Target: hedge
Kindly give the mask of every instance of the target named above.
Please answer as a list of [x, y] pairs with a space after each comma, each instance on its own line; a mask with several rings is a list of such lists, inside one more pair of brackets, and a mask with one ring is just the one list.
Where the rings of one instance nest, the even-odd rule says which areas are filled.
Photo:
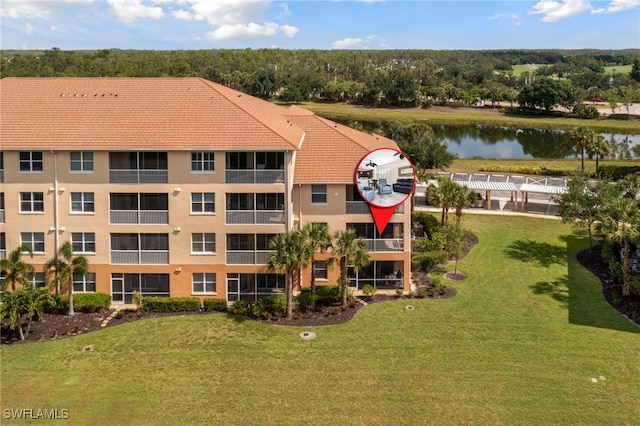
[[148, 312], [172, 312], [195, 311], [200, 311], [200, 299], [193, 297], [176, 297], [176, 298], [157, 296], [150, 296], [148, 297], [144, 297], [142, 301], [142, 310]]
[[[111, 302], [111, 296], [103, 293], [74, 293], [73, 297], [74, 303], [74, 312], [93, 313], [105, 309], [109, 309]], [[67, 314], [69, 306], [68, 301], [68, 294], [53, 294], [53, 298], [56, 304], [52, 307], [47, 309], [46, 312], [62, 314]]]
[[220, 299], [208, 298], [203, 300], [203, 305], [205, 312], [218, 311], [223, 312], [227, 312], [228, 308], [227, 305], [227, 301], [224, 299]]
[[412, 256], [412, 271], [427, 271], [448, 260], [448, 253], [443, 250], [438, 251], [415, 253]]
[[616, 181], [625, 178], [629, 175], [640, 173], [640, 166], [629, 166], [617, 165], [601, 164], [599, 167], [598, 175], [602, 178]]

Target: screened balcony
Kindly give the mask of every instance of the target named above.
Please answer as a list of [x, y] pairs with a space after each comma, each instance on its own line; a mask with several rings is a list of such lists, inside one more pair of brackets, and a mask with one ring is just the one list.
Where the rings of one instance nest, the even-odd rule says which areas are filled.
[[260, 193], [256, 194], [250, 193], [230, 193], [226, 195], [226, 224], [283, 224], [285, 220], [284, 201], [284, 193]]
[[110, 196], [110, 224], [169, 224], [168, 199], [168, 194], [164, 193], [141, 194], [133, 193], [112, 193]]
[[227, 152], [226, 158], [225, 183], [239, 184], [244, 183], [271, 184], [274, 183], [284, 183], [284, 152]]
[[109, 155], [109, 182], [116, 184], [149, 184], [168, 183], [168, 161], [166, 152], [111, 152]]
[[145, 234], [124, 233], [120, 234], [111, 234], [111, 239], [110, 262], [113, 264], [169, 264], [168, 234]]

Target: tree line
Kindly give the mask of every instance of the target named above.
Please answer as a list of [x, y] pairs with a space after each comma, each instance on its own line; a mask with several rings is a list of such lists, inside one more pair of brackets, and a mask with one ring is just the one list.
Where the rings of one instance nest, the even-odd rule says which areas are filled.
[[[78, 76], [103, 77], [201, 77], [261, 98], [290, 102], [312, 100], [328, 102], [345, 102], [384, 107], [425, 107], [456, 102], [472, 105], [488, 99], [492, 105], [502, 102], [521, 105], [525, 108], [547, 110], [557, 104], [572, 108], [585, 100], [606, 98], [612, 102], [637, 100], [640, 83], [640, 49], [614, 50], [495, 50], [475, 51], [455, 50], [447, 51], [425, 50], [293, 50], [271, 49], [168, 51], [149, 51], [112, 49], [92, 51], [64, 51], [56, 47], [43, 51], [3, 51], [0, 60], [0, 74], [4, 77], [65, 77]], [[631, 73], [606, 73], [606, 65], [633, 66]], [[512, 71], [512, 65], [532, 64], [531, 70], [518, 75]]]

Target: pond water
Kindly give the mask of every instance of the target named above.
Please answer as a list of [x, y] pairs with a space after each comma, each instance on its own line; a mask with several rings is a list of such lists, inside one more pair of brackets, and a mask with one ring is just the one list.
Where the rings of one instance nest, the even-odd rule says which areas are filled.
[[[448, 143], [450, 152], [455, 154], [460, 158], [472, 158], [476, 157], [489, 158], [519, 159], [536, 158], [558, 159], [563, 158], [579, 158], [579, 154], [575, 152], [569, 139], [569, 132], [557, 130], [521, 129], [506, 127], [478, 125], [459, 126], [443, 125], [432, 125], [435, 135]], [[603, 133], [606, 139], [610, 141], [612, 149], [608, 159], [640, 159], [640, 134], [619, 134]], [[383, 134], [381, 123], [373, 123], [359, 122], [365, 131], [372, 131]]]
[[[450, 126], [438, 125], [433, 127], [434, 134], [449, 143], [449, 151], [455, 154], [460, 158], [471, 158], [475, 157], [519, 159], [530, 158], [574, 158], [579, 157], [572, 147], [568, 132], [556, 130], [522, 129], [479, 125], [475, 126]], [[640, 135], [632, 135], [603, 133], [606, 139], [610, 141], [612, 149], [608, 159], [640, 159]]]

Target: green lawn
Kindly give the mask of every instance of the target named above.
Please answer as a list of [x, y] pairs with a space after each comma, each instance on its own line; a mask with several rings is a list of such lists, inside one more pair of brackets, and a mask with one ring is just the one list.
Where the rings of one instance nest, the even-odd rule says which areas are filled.
[[[477, 233], [480, 242], [458, 268], [469, 275], [469, 280], [454, 283], [460, 294], [448, 300], [403, 300], [365, 306], [349, 324], [314, 328], [318, 339], [305, 342], [297, 336], [303, 329], [263, 325], [249, 320], [236, 320], [223, 314], [145, 320], [50, 343], [2, 346], [1, 384], [2, 408], [69, 409], [70, 423], [79, 425], [162, 424], [429, 424], [440, 425], [483, 424], [528, 425], [569, 424], [632, 425], [640, 418], [640, 328], [631, 324], [603, 301], [597, 280], [574, 261], [576, 252], [588, 244], [583, 236], [556, 220], [505, 216], [465, 215], [465, 226]], [[81, 351], [88, 344], [96, 345], [93, 352]], [[416, 307], [412, 312], [403, 309], [409, 302]]]

